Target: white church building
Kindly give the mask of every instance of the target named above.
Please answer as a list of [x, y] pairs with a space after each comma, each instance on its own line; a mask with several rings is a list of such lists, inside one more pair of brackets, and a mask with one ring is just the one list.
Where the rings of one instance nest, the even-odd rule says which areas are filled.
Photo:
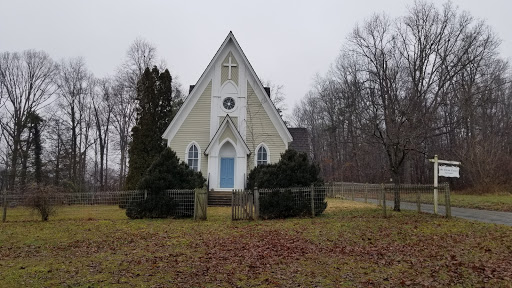
[[201, 76], [190, 92], [179, 111], [162, 136], [167, 141], [167, 145], [176, 152], [179, 158], [184, 161], [193, 169], [201, 172], [207, 180], [209, 188], [218, 191], [245, 188], [248, 173], [258, 165], [278, 162], [282, 153], [289, 147], [293, 140], [292, 134], [306, 132], [303, 128], [288, 129], [269, 97], [269, 93], [263, 86], [234, 36], [232, 32], [230, 32]]

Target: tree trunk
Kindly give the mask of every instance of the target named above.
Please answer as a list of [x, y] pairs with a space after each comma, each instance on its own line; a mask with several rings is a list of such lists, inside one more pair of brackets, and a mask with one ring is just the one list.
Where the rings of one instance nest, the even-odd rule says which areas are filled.
[[75, 109], [74, 104], [72, 104], [71, 111], [71, 128], [72, 132], [71, 139], [71, 162], [70, 172], [71, 178], [73, 183], [76, 184], [77, 176], [77, 129], [76, 120]]
[[393, 210], [396, 211], [400, 211], [401, 200], [400, 197], [400, 173], [398, 170], [394, 170], [398, 173], [393, 172], [394, 190], [393, 188], [394, 194], [394, 206]]
[[119, 183], [119, 189], [123, 189], [124, 185], [124, 179], [126, 168], [126, 146], [125, 141], [124, 139], [120, 139], [120, 148], [121, 152], [120, 159], [120, 164]]
[[22, 134], [16, 131], [15, 138], [14, 136], [13, 142], [13, 146], [11, 158], [11, 162], [10, 181], [10, 189], [14, 189], [16, 182], [16, 177], [17, 167], [18, 157], [20, 142], [20, 134]]
[[54, 184], [55, 186], [59, 186], [60, 182], [60, 160], [61, 154], [60, 131], [60, 124], [57, 128], [57, 148], [56, 155], [55, 172]]
[[22, 168], [21, 166], [20, 181], [20, 187], [24, 190], [27, 180], [27, 175], [28, 163], [30, 144], [29, 146], [30, 139], [28, 139], [26, 145], [25, 149], [21, 149], [21, 162]]
[[[105, 173], [103, 182], [104, 184], [104, 189], [107, 188], [108, 184], [108, 157], [109, 143], [109, 139], [105, 136], [106, 137], [105, 142], [105, 156], [104, 154], [105, 160]], [[106, 132], [107, 134], [108, 132], [108, 128]]]

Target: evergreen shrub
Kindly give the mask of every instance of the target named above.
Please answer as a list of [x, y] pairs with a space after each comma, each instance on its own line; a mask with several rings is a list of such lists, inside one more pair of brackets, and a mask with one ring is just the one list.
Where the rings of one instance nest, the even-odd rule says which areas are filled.
[[169, 218], [175, 216], [178, 203], [171, 197], [167, 195], [152, 195], [147, 198], [141, 201], [133, 202], [127, 207], [126, 214], [130, 219], [157, 218]]
[[131, 202], [127, 208], [126, 214], [130, 219], [153, 218], [163, 218], [174, 217], [178, 203], [169, 196], [165, 194], [165, 190], [178, 189], [190, 189], [201, 188], [206, 184], [206, 179], [202, 176], [201, 172], [194, 172], [185, 162], [180, 162], [175, 152], [169, 148], [165, 148], [164, 150], [145, 172], [144, 176], [139, 182], [137, 186], [138, 190], [147, 192], [147, 198], [141, 201]]
[[[292, 149], [288, 149], [282, 154], [279, 162], [274, 164], [264, 165], [260, 165], [254, 168], [248, 175], [248, 188], [253, 190], [256, 186], [261, 189], [277, 189], [269, 194], [260, 194], [260, 216], [264, 219], [296, 217], [311, 215], [311, 201], [309, 191], [300, 191], [296, 190], [292, 191], [290, 188], [317, 186], [323, 185], [323, 181], [319, 176], [320, 169], [318, 165], [310, 162], [307, 154], [298, 152]], [[326, 208], [325, 196], [319, 193], [315, 195], [315, 215], [320, 215]]]
[[[262, 195], [260, 193], [260, 217], [263, 219], [278, 219], [294, 217], [305, 217], [311, 215], [311, 204], [309, 191], [307, 192], [297, 190], [293, 191], [290, 189], [279, 190], [275, 189], [270, 193]], [[317, 216], [323, 213], [327, 206], [324, 195], [320, 194], [315, 194], [315, 215]]]
[[260, 197], [260, 217], [263, 219], [274, 219], [295, 217], [306, 216], [311, 214], [311, 207], [309, 202], [303, 201], [298, 201], [296, 202], [294, 193], [291, 190], [287, 189], [283, 191], [275, 190], [270, 193]]

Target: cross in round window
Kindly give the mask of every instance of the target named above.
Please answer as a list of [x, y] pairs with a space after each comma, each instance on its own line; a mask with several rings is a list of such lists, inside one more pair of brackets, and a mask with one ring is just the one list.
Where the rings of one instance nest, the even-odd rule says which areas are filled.
[[257, 152], [257, 166], [261, 165], [265, 165], [268, 164], [268, 157], [266, 148], [264, 146], [260, 146], [260, 147]]
[[188, 159], [187, 163], [190, 168], [195, 171], [199, 171], [198, 163], [199, 161], [199, 155], [197, 146], [194, 144], [192, 144], [189, 149], [188, 152]]

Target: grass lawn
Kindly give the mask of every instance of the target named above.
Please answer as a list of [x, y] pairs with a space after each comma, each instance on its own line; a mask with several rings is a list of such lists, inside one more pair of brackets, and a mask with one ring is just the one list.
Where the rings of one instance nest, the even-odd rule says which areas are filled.
[[501, 211], [512, 212], [512, 194], [495, 194], [473, 195], [468, 195], [452, 193], [451, 196], [451, 202], [453, 207], [459, 207], [479, 209], [488, 210]]
[[469, 222], [461, 219], [446, 219], [438, 216], [408, 212], [391, 212], [389, 219], [382, 219], [380, 210], [376, 206], [340, 200], [329, 200], [329, 206], [323, 216], [314, 218], [262, 221], [230, 222], [230, 208], [208, 208], [208, 221], [178, 220], [126, 220], [123, 210], [113, 206], [100, 207], [92, 213], [84, 207], [62, 212], [76, 215], [72, 220], [62, 214], [45, 223], [32, 220], [35, 216], [10, 208], [8, 218], [13, 222], [0, 223], [0, 287], [55, 286], [90, 287], [127, 287], [134, 286], [157, 287], [231, 287], [275, 287], [432, 286], [473, 286], [510, 287], [512, 279], [512, 227]]

